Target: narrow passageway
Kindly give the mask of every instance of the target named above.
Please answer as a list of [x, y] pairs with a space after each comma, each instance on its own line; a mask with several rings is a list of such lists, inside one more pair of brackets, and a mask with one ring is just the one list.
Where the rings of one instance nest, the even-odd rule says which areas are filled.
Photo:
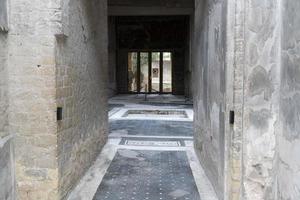
[[41, 1], [19, 0], [0, 0], [0, 200], [151, 200], [187, 200], [300, 200], [300, 13], [300, 1], [276, 0], [91, 0], [55, 0]]
[[146, 100], [144, 95], [124, 95], [112, 98], [109, 102], [109, 117], [110, 127], [108, 142], [95, 163], [71, 195], [69, 199], [117, 200], [158, 200], [162, 199], [167, 200], [171, 200], [175, 199], [182, 200], [208, 200], [217, 199], [212, 188], [199, 163], [193, 149], [193, 113], [192, 104], [181, 97], [169, 95], [148, 95]]

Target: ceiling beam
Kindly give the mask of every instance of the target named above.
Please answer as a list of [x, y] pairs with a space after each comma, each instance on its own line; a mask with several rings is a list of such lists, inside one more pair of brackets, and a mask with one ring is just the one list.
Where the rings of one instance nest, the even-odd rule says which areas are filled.
[[148, 16], [167, 15], [191, 15], [194, 13], [194, 9], [192, 8], [180, 8], [160, 7], [142, 7], [122, 6], [109, 6], [108, 9], [108, 15], [111, 16]]

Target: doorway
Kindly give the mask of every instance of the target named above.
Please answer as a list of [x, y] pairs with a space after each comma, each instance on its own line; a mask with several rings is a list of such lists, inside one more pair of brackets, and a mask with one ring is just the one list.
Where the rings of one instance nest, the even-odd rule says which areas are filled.
[[137, 93], [160, 94], [168, 94], [172, 93], [172, 60], [172, 52], [168, 51], [132, 51], [128, 53], [128, 64], [127, 69], [128, 93]]

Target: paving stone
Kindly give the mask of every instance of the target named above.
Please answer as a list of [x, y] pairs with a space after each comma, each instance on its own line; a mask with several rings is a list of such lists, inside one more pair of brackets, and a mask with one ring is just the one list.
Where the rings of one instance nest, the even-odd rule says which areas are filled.
[[94, 197], [94, 200], [165, 200], [200, 200], [200, 198], [188, 160], [186, 153], [183, 151], [149, 151], [131, 150], [119, 149], [107, 171]]

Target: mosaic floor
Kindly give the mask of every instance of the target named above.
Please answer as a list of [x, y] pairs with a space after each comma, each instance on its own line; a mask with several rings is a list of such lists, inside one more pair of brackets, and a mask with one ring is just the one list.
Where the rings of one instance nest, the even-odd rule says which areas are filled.
[[157, 138], [153, 137], [149, 138], [131, 137], [129, 138], [123, 137], [119, 145], [139, 146], [150, 146], [169, 147], [174, 147], [185, 146], [185, 143], [183, 139], [162, 138]]
[[[110, 103], [110, 111], [109, 139], [95, 163], [70, 195], [68, 200], [217, 200], [215, 193], [198, 160], [193, 148], [193, 112], [191, 107], [185, 108], [168, 104], [165, 106], [146, 105], [139, 102], [141, 100], [139, 96], [132, 96], [126, 100], [126, 96], [122, 96]], [[124, 118], [124, 113], [140, 109], [158, 113], [162, 112], [164, 115], [163, 119], [159, 116], [150, 119], [146, 116], [136, 119]], [[182, 110], [186, 112], [188, 117], [183, 119], [165, 114], [166, 110], [170, 111]], [[168, 96], [164, 103], [172, 102], [172, 97]], [[185, 100], [178, 97], [178, 102]]]
[[129, 135], [133, 135], [156, 136], [193, 136], [193, 123], [191, 122], [169, 121], [159, 120], [115, 120], [110, 122], [110, 133], [114, 133], [117, 132], [121, 133], [125, 133]]
[[125, 106], [122, 104], [109, 104], [109, 111], [113, 110], [115, 108], [119, 108]]
[[94, 200], [103, 200], [107, 199], [112, 200], [151, 200], [171, 200], [175, 199], [180, 200], [200, 200], [200, 198], [187, 157], [186, 152], [182, 151], [150, 151], [128, 150], [118, 150], [118, 151], [100, 185], [95, 195]]

